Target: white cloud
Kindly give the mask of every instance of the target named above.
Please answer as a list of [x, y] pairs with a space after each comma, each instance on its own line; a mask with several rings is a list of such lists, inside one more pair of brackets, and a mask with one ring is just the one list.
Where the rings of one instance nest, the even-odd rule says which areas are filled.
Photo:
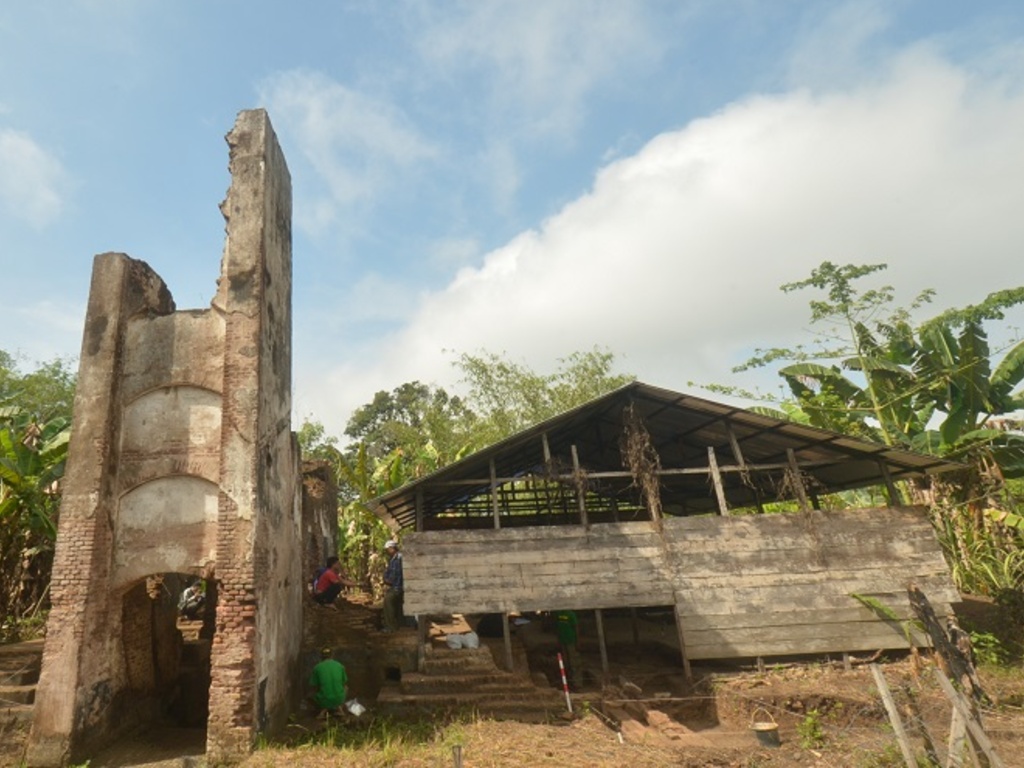
[[837, 5], [819, 6], [819, 12], [810, 13], [789, 60], [789, 79], [792, 86], [821, 87], [833, 88], [854, 82], [862, 78], [872, 45], [878, 40], [878, 33], [890, 26], [892, 6], [864, 0], [852, 0]]
[[[321, 231], [336, 220], [341, 211], [369, 201], [396, 181], [397, 172], [435, 156], [437, 151], [416, 129], [402, 111], [390, 102], [348, 87], [318, 72], [295, 70], [269, 77], [260, 87], [260, 98], [272, 115], [278, 132], [289, 137], [315, 178], [327, 188], [328, 198], [296, 205], [296, 215], [301, 225], [314, 232]], [[313, 214], [301, 218], [307, 205]]]
[[48, 152], [27, 134], [4, 128], [0, 133], [0, 206], [12, 217], [26, 221], [35, 228], [41, 228], [53, 221], [61, 214], [64, 204], [64, 197], [68, 182], [67, 174], [58, 159]]
[[551, 0], [541, 3], [524, 3], [513, 0], [469, 1], [446, 6], [443, 10], [432, 4], [420, 5], [421, 14], [416, 17], [419, 50], [424, 57], [443, 69], [464, 71], [471, 68], [491, 79], [489, 107], [506, 123], [505, 129], [513, 133], [538, 136], [571, 134], [584, 117], [585, 98], [612, 74], [657, 58], [662, 47], [641, 3], [604, 3], [599, 0]]
[[801, 91], [745, 99], [676, 132], [659, 135], [636, 154], [601, 169], [591, 191], [533, 230], [489, 254], [479, 268], [465, 268], [442, 290], [426, 296], [402, 331], [351, 358], [361, 362], [321, 373], [333, 400], [316, 408], [339, 433], [346, 415], [379, 388], [391, 388], [412, 378], [452, 385], [451, 357], [442, 351], [500, 350], [543, 369], [559, 356], [598, 345], [617, 353], [623, 368], [652, 383], [685, 390], [687, 381], [727, 381], [731, 366], [744, 359], [754, 345], [788, 343], [806, 324], [808, 295], [782, 295], [779, 284], [803, 278], [821, 261], [891, 264], [882, 279], [895, 285], [904, 301], [926, 286], [939, 289], [937, 306], [975, 302], [991, 291], [1020, 283], [1019, 252], [1024, 233], [1018, 185], [1024, 176], [1024, 95], [980, 79], [918, 49], [895, 61], [886, 77], [856, 88], [817, 94]]

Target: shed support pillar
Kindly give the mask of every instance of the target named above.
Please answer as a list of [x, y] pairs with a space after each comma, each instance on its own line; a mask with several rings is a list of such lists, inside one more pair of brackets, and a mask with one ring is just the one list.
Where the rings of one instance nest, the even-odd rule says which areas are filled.
[[512, 648], [510, 627], [508, 613], [504, 612], [502, 615], [502, 625], [504, 642], [505, 656], [505, 664], [507, 671], [514, 672], [514, 662]]
[[674, 607], [675, 621], [677, 629], [683, 668], [685, 677], [687, 681], [692, 681], [693, 678], [690, 663], [686, 653], [683, 626], [683, 620], [678, 598], [676, 596]]
[[596, 627], [599, 645], [602, 669], [603, 679], [607, 680], [609, 673], [609, 666], [607, 649], [603, 621], [602, 609], [595, 609], [595, 613]]

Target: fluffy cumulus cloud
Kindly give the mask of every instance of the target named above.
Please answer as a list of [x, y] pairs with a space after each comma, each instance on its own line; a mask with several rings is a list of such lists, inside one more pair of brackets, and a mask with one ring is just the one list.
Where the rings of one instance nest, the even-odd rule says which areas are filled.
[[38, 144], [32, 137], [24, 133], [8, 129], [0, 129], [0, 207], [11, 217], [22, 220], [37, 228], [42, 228], [58, 217], [63, 209], [65, 192], [68, 181], [66, 172], [57, 158]]
[[544, 368], [559, 356], [598, 345], [617, 353], [621, 367], [652, 383], [683, 390], [689, 381], [724, 381], [757, 344], [786, 343], [806, 325], [808, 295], [782, 295], [777, 286], [806, 276], [820, 261], [889, 263], [885, 277], [907, 301], [919, 288], [936, 287], [940, 304], [965, 304], [1020, 280], [1019, 254], [1024, 228], [1019, 212], [1019, 184], [1024, 175], [1024, 96], [1019, 89], [979, 77], [921, 49], [905, 52], [869, 83], [831, 91], [799, 90], [741, 100], [678, 131], [656, 136], [640, 152], [602, 168], [590, 191], [542, 224], [487, 255], [481, 267], [463, 268], [444, 289], [424, 296], [405, 327], [372, 350], [354, 350], [359, 365], [320, 371], [318, 381], [331, 381], [332, 402], [313, 405], [339, 433], [348, 413], [379, 390], [416, 378], [452, 385], [451, 357], [442, 350], [470, 351], [486, 348]]

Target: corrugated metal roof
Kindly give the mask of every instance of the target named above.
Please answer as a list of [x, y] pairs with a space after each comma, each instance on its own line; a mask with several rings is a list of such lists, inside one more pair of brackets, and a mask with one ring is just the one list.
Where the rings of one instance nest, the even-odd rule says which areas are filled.
[[[963, 467], [956, 463], [748, 411], [741, 408], [635, 382], [536, 425], [372, 501], [370, 507], [395, 530], [415, 526], [418, 497], [424, 519], [448, 514], [473, 504], [485, 505], [491, 494], [491, 461], [500, 486], [514, 478], [551, 477], [555, 465], [564, 473], [572, 472], [572, 447], [576, 449], [580, 467], [588, 473], [610, 473], [588, 487], [592, 494], [624, 500], [639, 498], [631, 477], [626, 476], [619, 446], [624, 429], [624, 409], [631, 405], [641, 418], [661, 463], [660, 491], [663, 507], [668, 514], [697, 514], [717, 509], [716, 497], [707, 473], [709, 447], [714, 449], [717, 462], [724, 467], [723, 484], [729, 507], [742, 507], [778, 499], [782, 469], [747, 473], [736, 471], [739, 460], [732, 447], [734, 439], [745, 465], [784, 465], [791, 449], [811, 490], [825, 493], [883, 484], [885, 475], [879, 463], [884, 463], [894, 481]], [[543, 444], [545, 438], [553, 463], [546, 463]]]

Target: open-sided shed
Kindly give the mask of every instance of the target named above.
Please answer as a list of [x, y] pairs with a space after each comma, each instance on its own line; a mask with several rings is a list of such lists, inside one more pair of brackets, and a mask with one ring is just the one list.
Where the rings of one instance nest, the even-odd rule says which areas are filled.
[[[407, 613], [534, 611], [560, 608], [595, 609], [599, 628], [602, 609], [672, 606], [685, 661], [853, 651], [908, 646], [909, 584], [920, 586], [940, 613], [959, 598], [924, 508], [903, 505], [896, 482], [959, 467], [950, 462], [774, 418], [731, 406], [635, 382], [515, 435], [374, 501], [373, 510], [396, 530], [403, 530]], [[825, 494], [871, 486], [885, 489], [884, 507], [826, 511], [818, 501]], [[799, 513], [764, 514], [766, 504], [795, 499]]]

